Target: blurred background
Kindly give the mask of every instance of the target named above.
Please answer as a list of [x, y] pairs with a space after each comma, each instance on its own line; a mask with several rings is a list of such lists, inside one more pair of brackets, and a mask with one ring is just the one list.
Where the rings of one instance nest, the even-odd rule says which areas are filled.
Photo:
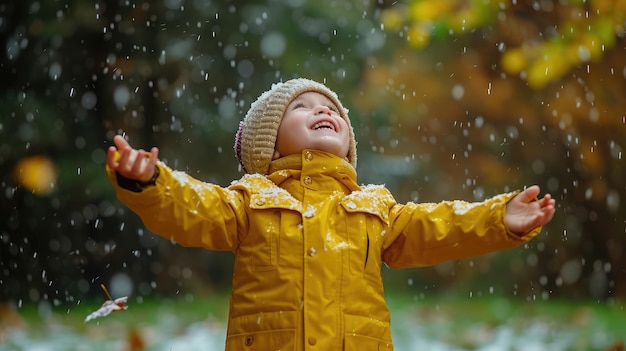
[[558, 200], [557, 215], [538, 238], [521, 248], [421, 269], [385, 270], [386, 290], [420, 298], [448, 294], [464, 296], [496, 295], [526, 301], [561, 299], [609, 302], [626, 298], [626, 158], [626, 0], [528, 1], [319, 0], [213, 1], [192, 0], [126, 1], [13, 1], [0, 4], [0, 302], [22, 305], [72, 306], [83, 300], [104, 298], [99, 284], [105, 284], [114, 295], [149, 296], [193, 296], [229, 290], [233, 253], [182, 248], [147, 231], [135, 215], [118, 202], [104, 171], [105, 152], [115, 134], [124, 133], [135, 147], [159, 146], [163, 162], [196, 178], [226, 186], [241, 175], [232, 148], [235, 130], [253, 100], [276, 82], [302, 76], [323, 82], [336, 92], [349, 111], [358, 141], [360, 183], [385, 183], [400, 201], [434, 202], [457, 199], [476, 201], [535, 183]]

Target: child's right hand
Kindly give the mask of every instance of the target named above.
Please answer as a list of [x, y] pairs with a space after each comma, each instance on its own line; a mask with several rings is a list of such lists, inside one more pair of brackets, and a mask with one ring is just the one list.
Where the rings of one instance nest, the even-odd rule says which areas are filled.
[[[120, 135], [116, 135], [113, 139], [115, 146], [109, 146], [106, 160], [108, 167], [126, 178], [143, 182], [147, 182], [151, 180], [155, 171], [155, 167], [158, 157], [159, 148], [153, 147], [149, 153], [141, 149], [137, 150], [132, 148], [128, 142]], [[116, 155], [119, 151], [119, 157]]]

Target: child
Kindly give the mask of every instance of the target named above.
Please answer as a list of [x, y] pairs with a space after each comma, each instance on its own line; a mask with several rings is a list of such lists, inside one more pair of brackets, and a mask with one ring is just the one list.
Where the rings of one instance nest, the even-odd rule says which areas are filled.
[[116, 136], [107, 156], [107, 168], [120, 200], [140, 216], [149, 230], [182, 245], [232, 251], [236, 254], [226, 343], [227, 350], [392, 350], [389, 310], [384, 299], [381, 271], [382, 262], [393, 268], [424, 266], [518, 246], [535, 237], [554, 214], [555, 202], [549, 194], [538, 200], [539, 187], [532, 186], [523, 191], [500, 195], [480, 203], [468, 203], [459, 201], [422, 204], [398, 204], [384, 186], [359, 186], [356, 181], [356, 143], [348, 115], [335, 93], [322, 84], [306, 79], [294, 79], [273, 86], [255, 101], [239, 126], [235, 144], [236, 155], [246, 175], [226, 188], [202, 182], [157, 162], [158, 149], [153, 147], [150, 153], [134, 149], [120, 135]]

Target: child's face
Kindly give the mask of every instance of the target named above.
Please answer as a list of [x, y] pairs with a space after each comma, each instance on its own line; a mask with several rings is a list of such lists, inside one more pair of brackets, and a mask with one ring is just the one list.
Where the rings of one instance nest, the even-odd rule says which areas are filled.
[[350, 134], [348, 125], [340, 115], [338, 109], [329, 98], [322, 94], [315, 92], [305, 92], [299, 96], [288, 105], [279, 127], [275, 149], [278, 154], [275, 158], [301, 153], [303, 149], [314, 149], [329, 152], [346, 159], [349, 150], [350, 140]]

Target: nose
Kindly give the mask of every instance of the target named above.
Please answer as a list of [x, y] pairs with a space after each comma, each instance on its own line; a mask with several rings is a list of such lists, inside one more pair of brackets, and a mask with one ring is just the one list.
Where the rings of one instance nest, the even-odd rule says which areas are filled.
[[316, 107], [314, 112], [316, 115], [323, 114], [328, 114], [329, 116], [333, 114], [332, 113], [329, 107], [322, 105], [320, 105]]

